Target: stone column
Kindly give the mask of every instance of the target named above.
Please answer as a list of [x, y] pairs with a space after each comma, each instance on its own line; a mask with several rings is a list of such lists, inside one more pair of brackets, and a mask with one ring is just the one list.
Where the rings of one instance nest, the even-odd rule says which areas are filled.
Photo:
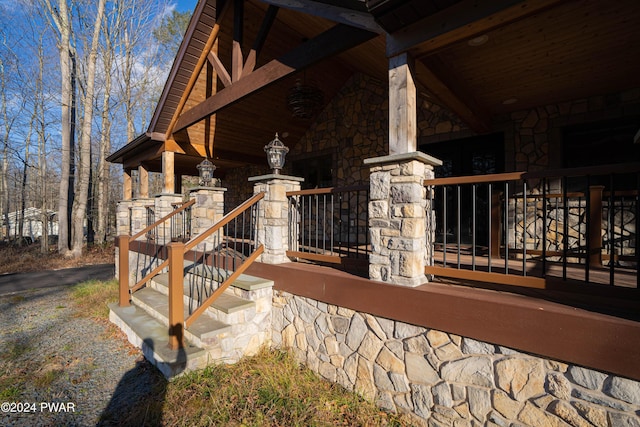
[[147, 227], [147, 206], [154, 206], [154, 200], [150, 198], [137, 198], [132, 200], [131, 207], [131, 222], [132, 220], [131, 233], [132, 235], [137, 233]]
[[420, 152], [398, 154], [364, 160], [365, 164], [370, 165], [369, 227], [372, 247], [369, 259], [369, 279], [407, 286], [417, 286], [426, 282], [425, 267], [430, 260], [431, 247], [434, 237], [434, 216], [429, 201], [427, 190], [424, 185], [424, 179], [434, 178], [433, 167], [442, 164], [439, 160]]
[[[190, 190], [189, 197], [190, 200], [196, 199], [192, 209], [191, 226], [192, 237], [196, 237], [207, 230], [221, 219], [224, 215], [224, 194], [227, 190], [226, 188], [216, 187], [196, 187]], [[211, 236], [204, 241], [207, 242], [206, 249], [210, 249], [215, 245], [214, 236]], [[204, 249], [204, 246], [197, 248]]]
[[[154, 205], [156, 221], [172, 212], [175, 204], [180, 204], [183, 200], [183, 196], [180, 194], [166, 193], [162, 193], [155, 196], [155, 201]], [[170, 221], [165, 221], [167, 222], [159, 227], [157, 241], [158, 244], [165, 244], [171, 241]]]
[[133, 200], [129, 199], [130, 200], [122, 200], [117, 203], [116, 212], [116, 236], [126, 235], [130, 235], [131, 227], [130, 221], [131, 209], [133, 205]]
[[286, 192], [300, 190], [300, 184], [305, 179], [297, 177], [275, 174], [270, 174], [248, 178], [250, 182], [254, 182], [254, 195], [265, 191], [265, 198], [259, 203], [258, 214], [258, 222], [257, 243], [264, 245], [265, 249], [258, 261], [269, 264], [276, 264], [285, 263], [290, 261], [286, 254], [288, 248], [288, 233], [289, 229], [288, 218], [288, 203]]

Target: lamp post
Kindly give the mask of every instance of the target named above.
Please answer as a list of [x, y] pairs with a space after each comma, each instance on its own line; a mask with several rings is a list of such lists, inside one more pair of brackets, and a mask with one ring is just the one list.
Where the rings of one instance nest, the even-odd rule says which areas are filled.
[[276, 133], [275, 138], [267, 144], [264, 148], [264, 150], [267, 154], [267, 159], [269, 166], [273, 171], [274, 174], [279, 174], [284, 165], [285, 161], [285, 155], [289, 152], [289, 148], [285, 146]]
[[211, 186], [211, 183], [213, 179], [213, 173], [216, 168], [214, 164], [206, 158], [200, 163], [196, 166], [199, 172], [200, 181], [200, 185], [207, 187]]

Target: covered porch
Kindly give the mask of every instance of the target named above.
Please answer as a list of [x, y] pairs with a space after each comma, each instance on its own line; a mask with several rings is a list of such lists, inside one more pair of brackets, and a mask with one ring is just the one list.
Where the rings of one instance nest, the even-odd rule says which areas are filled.
[[[394, 410], [413, 410], [425, 421], [450, 401], [462, 404], [481, 386], [498, 395], [498, 362], [524, 359], [541, 376], [540, 389], [522, 399], [514, 392], [509, 395], [518, 411], [466, 414], [478, 422], [526, 422], [532, 406], [569, 422], [553, 411], [576, 395], [547, 390], [550, 377], [577, 378], [568, 373], [585, 367], [612, 375], [597, 391], [607, 394], [616, 374], [635, 384], [638, 379], [640, 290], [637, 231], [640, 221], [640, 145], [637, 140], [640, 126], [640, 63], [629, 59], [640, 54], [640, 11], [631, 0], [608, 5], [593, 1], [426, 2], [422, 1], [225, 1], [199, 1], [148, 131], [109, 157], [123, 166], [124, 194], [119, 209], [120, 306], [125, 308], [141, 289], [168, 288], [170, 347], [177, 349], [200, 315], [248, 275], [273, 281], [273, 309], [259, 319], [273, 319], [272, 344], [287, 346], [324, 376], [367, 395]], [[277, 135], [289, 149], [282, 171], [269, 170], [264, 147]], [[213, 161], [215, 183], [186, 189], [181, 176], [198, 176], [198, 165], [205, 159]], [[446, 367], [479, 361], [488, 380], [460, 378]], [[639, 402], [626, 402], [622, 409], [604, 410], [611, 426], [629, 410], [637, 417]], [[406, 364], [406, 386], [394, 382], [392, 355]], [[149, 194], [148, 173], [163, 173], [161, 193]], [[256, 301], [268, 298], [245, 283], [233, 296], [255, 291]], [[338, 317], [345, 328], [317, 322]], [[421, 372], [439, 371], [428, 379], [411, 370], [419, 364]], [[581, 382], [575, 390], [591, 404]], [[541, 392], [557, 403], [534, 400]], [[348, 334], [359, 335], [358, 345], [348, 340]], [[259, 339], [269, 342], [267, 327]]]

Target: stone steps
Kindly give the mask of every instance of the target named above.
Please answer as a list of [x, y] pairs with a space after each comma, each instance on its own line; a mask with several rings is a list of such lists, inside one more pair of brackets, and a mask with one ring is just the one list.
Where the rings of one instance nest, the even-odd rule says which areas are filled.
[[[155, 276], [148, 286], [131, 294], [131, 307], [120, 307], [116, 304], [110, 305], [110, 320], [126, 333], [130, 342], [143, 349], [145, 355], [168, 379], [183, 372], [201, 368], [211, 363], [233, 363], [245, 355], [255, 354], [261, 346], [271, 341], [271, 310], [273, 281], [242, 274], [184, 333], [184, 349], [171, 351], [168, 347], [168, 273]], [[226, 271], [214, 271], [210, 268], [185, 262], [184, 305], [185, 320], [214, 290], [218, 283], [210, 281], [213, 276], [220, 280], [228, 276]]]

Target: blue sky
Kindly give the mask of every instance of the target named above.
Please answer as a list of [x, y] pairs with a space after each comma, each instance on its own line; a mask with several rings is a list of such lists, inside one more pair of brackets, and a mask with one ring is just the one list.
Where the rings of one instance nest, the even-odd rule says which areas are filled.
[[197, 0], [178, 0], [176, 3], [177, 10], [182, 11], [190, 11], [192, 12], [194, 10], [197, 3]]

